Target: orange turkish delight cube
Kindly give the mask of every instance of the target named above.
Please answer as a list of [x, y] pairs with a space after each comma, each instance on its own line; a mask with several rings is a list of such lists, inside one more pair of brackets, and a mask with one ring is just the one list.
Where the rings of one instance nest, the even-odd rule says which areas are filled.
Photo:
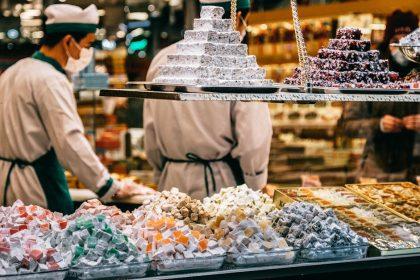
[[165, 220], [163, 218], [161, 219], [160, 219], [155, 222], [155, 226], [154, 228], [158, 230], [162, 228], [165, 224]]
[[183, 235], [181, 231], [174, 231], [173, 234], [174, 238], [177, 239], [182, 235]]
[[159, 231], [154, 237], [154, 241], [157, 242], [157, 243], [162, 241], [163, 237], [161, 233]]
[[192, 230], [191, 233], [197, 240], [199, 240], [201, 236], [201, 233], [200, 232], [196, 230]]
[[152, 251], [152, 243], [148, 243], [146, 248], [146, 252], [149, 253]]
[[189, 238], [184, 235], [180, 235], [176, 240], [178, 244], [179, 243], [185, 246], [186, 248], [189, 244]]
[[169, 239], [163, 239], [161, 243], [164, 245], [171, 244], [171, 240]]
[[166, 221], [166, 228], [169, 229], [174, 227], [175, 225], [175, 219], [171, 217], [172, 218], [167, 218]]
[[206, 251], [208, 247], [208, 240], [206, 239], [201, 239], [203, 240], [199, 241], [198, 246], [199, 251], [202, 252]]

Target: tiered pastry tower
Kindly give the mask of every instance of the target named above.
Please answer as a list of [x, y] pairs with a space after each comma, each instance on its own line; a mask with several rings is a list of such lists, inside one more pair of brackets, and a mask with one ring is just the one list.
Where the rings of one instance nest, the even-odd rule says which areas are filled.
[[[308, 57], [309, 69], [308, 74], [313, 86], [328, 87], [361, 88], [399, 88], [394, 82], [398, 79], [398, 73], [389, 71], [388, 60], [379, 60], [379, 51], [375, 50], [371, 50], [371, 42], [368, 40], [361, 40], [362, 33], [359, 29], [348, 27], [339, 29], [337, 33], [336, 39], [330, 39], [327, 48], [321, 48], [318, 52], [318, 57]], [[301, 69], [297, 68], [292, 78], [286, 79], [285, 84], [301, 85]]]
[[158, 76], [152, 81], [156, 83], [179, 84], [209, 86], [236, 86], [240, 87], [255, 86], [264, 86], [271, 85], [273, 81], [265, 79], [266, 71], [258, 66], [255, 56], [249, 56], [247, 45], [241, 43], [240, 32], [234, 31], [231, 19], [222, 19], [225, 12], [223, 8], [214, 6], [204, 6], [201, 11], [201, 18], [194, 21], [194, 30], [186, 31], [185, 35], [185, 39], [177, 44], [177, 53], [174, 55], [169, 55], [167, 64], [160, 67]]

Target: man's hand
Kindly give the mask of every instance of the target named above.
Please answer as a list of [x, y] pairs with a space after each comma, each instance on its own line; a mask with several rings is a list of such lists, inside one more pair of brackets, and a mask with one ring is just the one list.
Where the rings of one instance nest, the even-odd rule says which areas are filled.
[[115, 198], [118, 199], [123, 199], [131, 197], [138, 195], [150, 195], [155, 193], [156, 192], [152, 189], [148, 187], [134, 183], [135, 182], [121, 182], [121, 186], [120, 190], [116, 193]]
[[383, 133], [396, 133], [401, 132], [401, 131], [403, 127], [403, 121], [400, 119], [389, 115], [385, 115], [380, 121], [380, 128]]
[[403, 119], [403, 124], [406, 129], [409, 130], [417, 132], [420, 132], [420, 114], [416, 114], [418, 115], [412, 115], [408, 116]]

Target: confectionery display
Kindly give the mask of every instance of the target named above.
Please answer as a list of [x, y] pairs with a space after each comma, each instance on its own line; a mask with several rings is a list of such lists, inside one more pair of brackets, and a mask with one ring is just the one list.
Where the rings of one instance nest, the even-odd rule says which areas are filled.
[[420, 189], [418, 186], [408, 183], [393, 183], [388, 184], [380, 184], [358, 185], [348, 185], [349, 188], [365, 196], [373, 201], [384, 205], [394, 210], [415, 221], [420, 221]]
[[[314, 86], [329, 87], [354, 88], [399, 88], [400, 86], [396, 83], [399, 78], [398, 73], [389, 71], [388, 61], [379, 59], [379, 51], [375, 50], [371, 50], [371, 42], [367, 40], [361, 40], [361, 30], [354, 28], [346, 27], [338, 30], [335, 39], [330, 39], [328, 47], [319, 49], [317, 57], [308, 57], [310, 81]], [[285, 84], [297, 85], [301, 85], [301, 69], [297, 69], [292, 77], [285, 80]]]
[[381, 255], [411, 252], [420, 248], [420, 228], [418, 223], [411, 223], [399, 215], [379, 205], [373, 204], [357, 195], [359, 190], [370, 190], [365, 194], [380, 199], [383, 204], [396, 204], [405, 198], [413, 205], [418, 202], [416, 185], [394, 183], [385, 185], [358, 186], [353, 192], [341, 187], [308, 187], [280, 189], [290, 201], [299, 200], [285, 204], [280, 210], [276, 208], [271, 198], [259, 191], [254, 191], [245, 185], [224, 189], [219, 193], [204, 199], [204, 204], [175, 189], [156, 194], [133, 212], [123, 212], [115, 206], [107, 206], [96, 200], [90, 200], [82, 204], [73, 215], [65, 216], [32, 205], [26, 206], [18, 200], [12, 207], [0, 207], [0, 275], [10, 275], [67, 270], [70, 276], [82, 279], [108, 277], [142, 277], [148, 272], [160, 274], [193, 271], [218, 270], [224, 265], [242, 267], [273, 265], [283, 265], [299, 262], [364, 258], [367, 253], [368, 244]]
[[217, 86], [257, 86], [272, 85], [272, 80], [265, 80], [266, 71], [259, 67], [256, 61], [256, 56], [247, 56], [248, 50], [247, 45], [241, 44], [240, 33], [233, 30], [231, 19], [222, 19], [225, 12], [221, 7], [208, 6], [201, 9], [201, 18], [194, 21], [194, 30], [186, 31], [184, 40], [177, 44], [177, 54], [168, 56], [168, 63], [160, 68], [159, 75], [152, 81], [160, 83]]
[[241, 185], [241, 186], [222, 189], [220, 193], [216, 194], [209, 198], [205, 198], [203, 203], [206, 211], [208, 211], [211, 216], [227, 216], [233, 213], [238, 209], [243, 210], [246, 216], [254, 218], [258, 221], [265, 220], [268, 213], [272, 212], [276, 208], [271, 199], [268, 195], [264, 194], [260, 191], [255, 191], [249, 188], [245, 185]]

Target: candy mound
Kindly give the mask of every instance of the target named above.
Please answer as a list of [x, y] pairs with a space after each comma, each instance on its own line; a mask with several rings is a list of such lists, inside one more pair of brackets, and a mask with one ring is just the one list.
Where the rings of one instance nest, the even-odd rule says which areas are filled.
[[405, 37], [400, 40], [400, 44], [402, 45], [415, 46], [419, 47], [416, 49], [419, 50], [420, 48], [420, 28], [417, 28], [417, 29]]
[[86, 215], [90, 215], [94, 216], [99, 215], [105, 215], [111, 223], [121, 230], [127, 226], [131, 224], [135, 217], [129, 212], [123, 213], [118, 207], [114, 206], [109, 206], [103, 205], [100, 201], [96, 199], [92, 199], [82, 203], [82, 205], [76, 210], [74, 214], [66, 217], [69, 220], [74, 220], [82, 216]]
[[254, 191], [245, 185], [242, 185], [237, 187], [223, 188], [220, 193], [216, 194], [209, 198], [204, 198], [204, 209], [209, 212], [212, 217], [223, 216], [228, 216], [233, 213], [238, 209], [242, 209], [247, 217], [254, 218], [257, 222], [266, 220], [268, 214], [276, 209], [270, 197], [260, 191]]
[[0, 207], [0, 275], [35, 272], [62, 269], [68, 267], [70, 255], [62, 254], [55, 249], [57, 245], [54, 238], [59, 235], [61, 231], [67, 227], [67, 222], [60, 213], [53, 213], [50, 211], [34, 205], [26, 206], [19, 200], [14, 203], [12, 207]]
[[214, 231], [213, 238], [219, 240], [219, 245], [229, 253], [234, 254], [253, 254], [267, 252], [271, 252], [280, 250], [291, 249], [283, 238], [273, 229], [268, 221], [258, 223], [254, 220], [247, 217], [243, 211], [238, 209], [235, 213], [225, 217], [220, 216], [213, 220], [210, 224], [211, 229]]
[[194, 223], [198, 223], [205, 224], [208, 220], [209, 216], [203, 207], [203, 204], [198, 200], [192, 198], [186, 194], [181, 192], [176, 188], [174, 188], [169, 191], [164, 191], [161, 193], [157, 193], [151, 198], [144, 202], [144, 204], [139, 208], [135, 210], [134, 215], [140, 216], [140, 212], [150, 213], [152, 215], [160, 215], [164, 214], [168, 216], [171, 216], [178, 220], [183, 220], [187, 224]]
[[201, 11], [201, 18], [194, 21], [194, 30], [186, 31], [184, 40], [177, 44], [177, 53], [174, 55], [169, 55], [167, 64], [160, 67], [158, 75], [153, 81], [157, 83], [221, 86], [255, 86], [272, 85], [272, 80], [265, 80], [266, 71], [258, 66], [255, 56], [249, 56], [248, 53], [247, 45], [241, 43], [240, 33], [234, 30], [231, 19], [223, 19], [224, 9], [220, 7], [210, 6], [204, 6]]
[[[356, 28], [347, 27], [338, 29], [336, 39], [330, 39], [328, 47], [319, 49], [317, 57], [308, 57], [310, 80], [314, 86], [327, 87], [360, 88], [400, 88], [398, 81], [399, 77], [398, 73], [389, 71], [388, 61], [379, 59], [379, 51], [375, 50], [371, 50], [371, 42], [367, 40], [361, 40], [361, 31]], [[285, 80], [285, 84], [297, 85], [301, 85], [301, 69], [297, 68], [292, 77]]]
[[137, 249], [133, 242], [125, 235], [106, 219], [106, 215], [99, 215], [95, 216], [89, 215], [84, 215], [69, 223], [67, 230], [61, 234], [60, 250], [64, 252], [71, 251], [73, 256], [71, 262], [71, 266], [94, 267], [98, 265], [107, 265], [127, 263], [138, 262], [144, 262], [144, 257]]
[[273, 223], [274, 228], [283, 236], [286, 238], [287, 242], [297, 248], [311, 248], [318, 249], [334, 247], [338, 247], [355, 246], [367, 244], [367, 240], [360, 236], [350, 229], [348, 225], [338, 220], [332, 208], [324, 211], [321, 207], [310, 203], [296, 202], [287, 205], [282, 209], [272, 213]]
[[150, 258], [154, 260], [170, 260], [175, 259], [179, 260], [184, 259], [201, 258], [224, 255], [225, 251], [219, 247], [217, 242], [211, 239], [207, 239], [200, 231], [195, 230], [191, 230], [189, 226], [181, 220], [176, 220], [171, 217], [160, 217], [156, 216], [147, 218], [144, 216], [137, 218], [132, 227], [126, 229], [125, 233], [129, 234], [136, 242], [137, 248], [143, 253], [147, 253]]

